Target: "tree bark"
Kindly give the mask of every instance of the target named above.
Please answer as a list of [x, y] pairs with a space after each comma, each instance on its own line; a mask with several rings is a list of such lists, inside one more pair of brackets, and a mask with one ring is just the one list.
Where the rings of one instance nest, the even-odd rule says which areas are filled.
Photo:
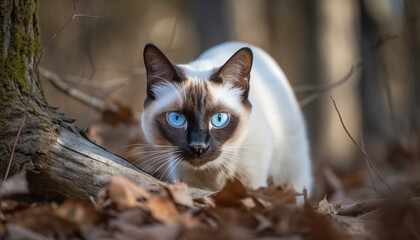
[[[66, 198], [73, 198], [86, 199], [90, 196], [95, 196], [100, 188], [114, 175], [119, 174], [124, 175], [141, 184], [165, 184], [140, 170], [130, 163], [88, 140], [81, 129], [72, 124], [74, 120], [56, 111], [56, 109], [48, 105], [43, 94], [38, 71], [33, 77], [31, 72], [35, 71], [36, 62], [41, 50], [40, 45], [40, 37], [37, 14], [38, 0], [2, 0], [0, 4], [0, 136], [0, 173], [4, 176], [7, 168], [15, 139], [26, 114], [26, 119], [15, 151], [10, 173], [12, 174], [23, 168], [27, 170], [30, 190], [33, 194], [51, 197], [55, 199]], [[191, 189], [192, 195], [197, 197], [210, 193], [203, 190]], [[28, 108], [25, 113], [25, 108], [28, 103]]]

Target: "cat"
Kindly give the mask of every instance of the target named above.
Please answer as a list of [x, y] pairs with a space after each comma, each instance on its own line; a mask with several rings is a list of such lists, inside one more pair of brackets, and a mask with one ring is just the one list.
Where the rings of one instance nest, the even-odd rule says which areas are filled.
[[196, 60], [190, 63], [174, 65], [154, 44], [145, 45], [143, 56], [147, 74], [147, 96], [144, 102], [141, 124], [146, 139], [154, 150], [149, 152], [149, 162], [159, 167], [168, 180], [181, 179], [189, 185], [198, 188], [212, 190], [220, 190], [228, 179], [236, 178], [248, 187], [255, 188], [266, 186], [267, 178], [271, 175], [277, 184], [292, 184], [299, 193], [306, 187], [309, 196], [312, 188], [312, 177], [310, 156], [305, 124], [302, 114], [288, 81], [276, 62], [265, 52], [259, 48], [251, 45], [237, 42], [228, 42], [216, 46], [206, 51]]

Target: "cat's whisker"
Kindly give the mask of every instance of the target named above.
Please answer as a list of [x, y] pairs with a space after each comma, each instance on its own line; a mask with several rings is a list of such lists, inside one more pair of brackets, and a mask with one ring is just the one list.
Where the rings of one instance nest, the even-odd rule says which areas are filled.
[[[169, 158], [171, 157], [167, 158], [165, 162], [156, 169], [155, 169], [151, 175], [154, 175], [157, 171], [158, 173], [159, 169], [166, 165], [169, 165], [171, 162], [171, 158]], [[159, 173], [158, 177], [160, 175]]]
[[236, 166], [232, 163], [233, 162], [228, 161], [232, 159], [227, 159], [225, 158], [223, 162], [233, 173], [237, 173], [237, 177], [236, 174], [234, 174], [244, 185], [249, 186], [250, 184], [248, 178], [249, 180], [249, 175], [240, 168]]
[[223, 149], [222, 154], [226, 153], [229, 154], [237, 155], [245, 157], [246, 156], [250, 157], [250, 153], [251, 154], [255, 156], [259, 155], [257, 151], [255, 151], [244, 149]]
[[131, 144], [124, 146], [127, 147], [135, 147], [133, 146], [137, 147], [150, 148], [177, 148], [176, 146], [168, 145], [158, 145], [146, 144], [138, 143], [136, 144]]
[[146, 161], [142, 162], [142, 164], [146, 164], [146, 163], [153, 164], [153, 165], [152, 166], [156, 165], [155, 163], [154, 165], [153, 163], [157, 161], [157, 159], [165, 158], [165, 159], [170, 157], [174, 155], [175, 154], [177, 153], [175, 152], [169, 152], [171, 153], [167, 153], [160, 155], [156, 156], [150, 159], [144, 160]]
[[[168, 151], [166, 152], [157, 152], [149, 153], [143, 154], [145, 153], [140, 153], [141, 157], [137, 158], [134, 162], [133, 160], [134, 163], [140, 162], [144, 159], [147, 158], [147, 160], [150, 159], [151, 156], [152, 158], [156, 156], [156, 155], [160, 156], [159, 155], [172, 153], [172, 151]], [[137, 154], [132, 154], [132, 156], [136, 155]]]
[[142, 168], [146, 168], [146, 167], [150, 169], [151, 168], [157, 164], [161, 162], [162, 162], [162, 158], [164, 160], [166, 160], [167, 157], [170, 157], [170, 155], [166, 155], [168, 156], [162, 156], [154, 157], [154, 158], [143, 162], [138, 165], [138, 166]]
[[170, 167], [172, 162], [172, 160], [167, 160], [166, 162], [162, 164], [159, 168], [163, 166], [165, 166], [162, 171], [158, 172], [157, 170], [154, 171], [158, 173], [157, 174], [156, 178], [162, 181], [162, 179], [164, 176], [164, 171]]
[[167, 178], [169, 178], [170, 174], [170, 173], [174, 168], [175, 170], [176, 165], [180, 162], [178, 161], [181, 161], [179, 155], [178, 157], [174, 157], [176, 158], [170, 160], [170, 162], [163, 172], [162, 171], [162, 176], [160, 177], [164, 177], [166, 172], [172, 167], [172, 170], [168, 173]]
[[132, 143], [134, 144], [129, 144], [125, 145], [126, 147], [137, 146], [143, 146], [147, 147], [147, 146], [151, 147], [160, 146], [172, 146], [170, 145], [155, 145], [147, 143]]
[[227, 173], [226, 173], [224, 168], [222, 167], [222, 163], [218, 161], [214, 164], [216, 164], [216, 166], [219, 170], [220, 171], [221, 171], [223, 175], [224, 175], [226, 179], [229, 179], [229, 177]]
[[173, 150], [157, 150], [153, 151], [142, 151], [134, 152], [130, 154], [123, 156], [126, 158], [138, 155], [144, 155], [140, 158], [147, 157], [149, 157], [147, 156], [161, 153], [173, 152]]
[[238, 146], [223, 146], [221, 149], [225, 151], [225, 150], [230, 151], [247, 150], [248, 152], [248, 150], [256, 152], [260, 151], [258, 150], [260, 149], [252, 147]]
[[165, 156], [160, 156], [160, 158], [152, 160], [154, 161], [152, 162], [149, 161], [149, 164], [147, 165], [148, 169], [152, 169], [156, 167], [154, 166], [161, 165], [151, 174], [152, 176], [155, 172], [169, 161], [173, 155], [163, 155]]
[[246, 162], [251, 161], [252, 158], [259, 155], [253, 155], [248, 152], [242, 151], [225, 151], [221, 154], [231, 156], [238, 157], [242, 159]]
[[242, 156], [238, 154], [234, 154], [225, 152], [225, 153], [221, 155], [227, 157], [228, 157], [233, 160], [237, 162], [245, 164], [249, 164], [253, 162], [249, 160], [247, 156]]
[[[158, 156], [155, 156], [140, 163], [139, 166], [141, 166], [143, 164], [149, 163], [155, 160], [162, 158], [168, 157], [174, 154], [172, 153], [174, 152], [168, 152], [170, 153], [160, 154], [154, 154]], [[134, 161], [132, 162], [136, 164], [138, 163], [136, 162], [138, 162], [144, 158], [144, 157], [141, 158]]]
[[253, 162], [248, 160], [249, 159], [240, 155], [234, 154], [225, 154], [227, 153], [223, 154], [222, 158], [223, 160], [223, 158], [227, 160], [226, 162], [230, 163], [233, 162], [240, 163], [240, 164], [248, 166], [253, 165]]
[[[183, 160], [181, 156], [178, 156], [177, 161], [175, 165], [168, 174], [168, 177], [170, 177], [172, 173], [176, 168], [179, 164], [179, 163], [183, 161]], [[174, 179], [178, 178], [180, 176], [176, 176]]]
[[165, 158], [158, 159], [153, 162], [153, 166], [152, 164], [152, 163], [149, 164], [143, 168], [142, 169], [148, 173], [149, 173], [149, 175], [151, 170], [152, 172], [153, 168], [154, 165], [158, 164], [162, 164], [167, 161], [167, 160], [166, 156]]
[[[168, 156], [169, 155], [165, 155], [163, 158], [167, 161], [169, 161], [174, 154], [178, 154], [176, 152], [172, 153], [172, 154]], [[156, 163], [151, 166], [153, 167], [157, 165], [159, 164]], [[156, 171], [161, 167], [163, 166], [159, 166], [159, 167]]]
[[172, 152], [175, 150], [171, 150], [167, 149], [169, 150], [157, 150], [143, 151], [139, 151], [132, 154], [142, 154], [157, 153], [161, 153]]
[[226, 178], [228, 179], [232, 179], [233, 175], [234, 177], [234, 172], [231, 170], [230, 165], [227, 165], [226, 162], [222, 161], [221, 164], [222, 170], [223, 168], [226, 174]]

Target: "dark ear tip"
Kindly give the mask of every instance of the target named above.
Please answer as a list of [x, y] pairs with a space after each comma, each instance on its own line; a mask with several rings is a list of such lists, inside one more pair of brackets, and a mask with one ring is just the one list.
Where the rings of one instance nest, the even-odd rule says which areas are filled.
[[250, 61], [252, 62], [253, 60], [253, 53], [251, 49], [252, 48], [246, 47], [244, 47], [240, 49], [236, 52], [239, 53], [244, 54], [249, 60]]
[[252, 52], [251, 48], [247, 47], [244, 47], [239, 50], [237, 51], [239, 52], [243, 51], [248, 53], [247, 54], [251, 55], [251, 58], [253, 56], [253, 52]]
[[252, 48], [246, 47], [243, 48], [239, 51], [244, 51], [246, 56], [246, 58], [248, 62], [248, 63], [250, 66], [251, 67], [253, 63], [253, 51], [250, 49]]
[[154, 44], [150, 43], [149, 43], [145, 45], [143, 53], [147, 53], [145, 52], [148, 51], [152, 49], [158, 49]]

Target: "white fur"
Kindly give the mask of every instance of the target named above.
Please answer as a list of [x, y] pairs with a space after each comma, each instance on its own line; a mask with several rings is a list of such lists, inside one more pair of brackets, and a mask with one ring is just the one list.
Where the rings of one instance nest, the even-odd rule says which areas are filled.
[[[194, 81], [204, 81], [209, 78], [214, 68], [222, 66], [236, 51], [243, 47], [251, 47], [253, 54], [253, 64], [250, 79], [250, 101], [252, 105], [252, 109], [248, 119], [240, 127], [241, 137], [226, 143], [225, 149], [219, 158], [199, 168], [193, 167], [182, 161], [175, 170], [177, 178], [181, 178], [185, 181], [199, 187], [214, 189], [220, 188], [225, 182], [227, 178], [237, 177], [246, 184], [254, 188], [266, 185], [267, 178], [271, 175], [278, 184], [292, 183], [299, 193], [306, 187], [309, 195], [312, 188], [312, 174], [308, 143], [304, 120], [300, 109], [290, 86], [284, 74], [272, 58], [262, 50], [254, 46], [236, 42], [228, 42], [214, 47], [206, 51], [194, 62], [184, 65], [180, 65], [184, 70], [188, 78]], [[226, 84], [221, 87], [214, 87], [210, 89], [214, 98], [240, 113], [246, 111], [240, 102], [241, 91], [231, 85]], [[182, 98], [180, 89], [175, 90], [170, 86], [165, 86], [156, 91], [166, 96], [172, 96], [171, 99], [157, 101], [160, 110], [176, 98]], [[222, 171], [221, 162], [228, 164], [229, 171]], [[143, 123], [148, 119], [144, 119]]]

